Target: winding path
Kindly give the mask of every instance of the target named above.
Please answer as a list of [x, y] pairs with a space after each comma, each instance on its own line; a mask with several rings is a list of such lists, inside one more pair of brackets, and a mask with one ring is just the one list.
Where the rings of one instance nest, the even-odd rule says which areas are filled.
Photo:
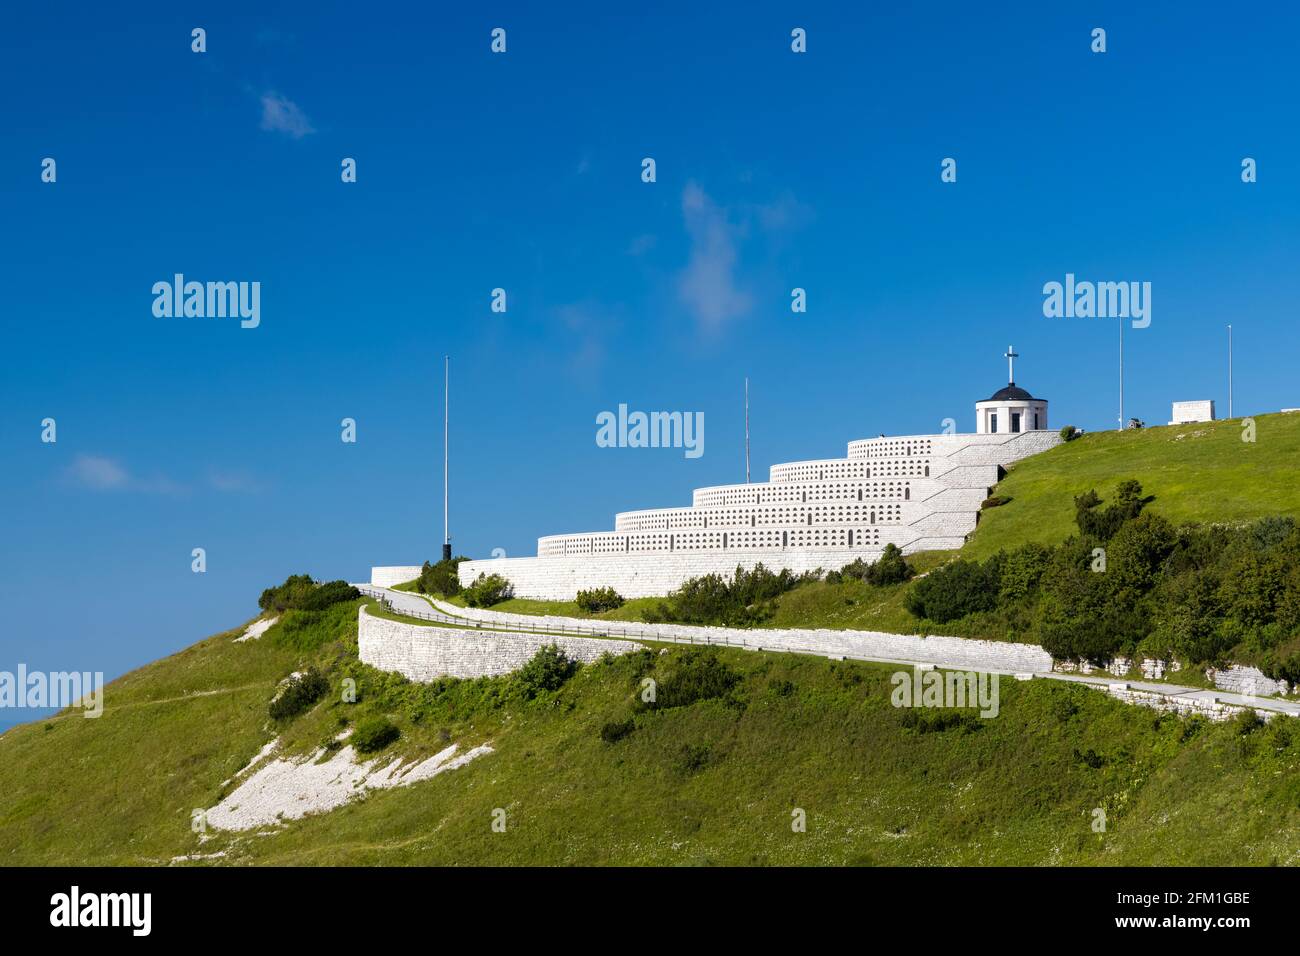
[[1217, 704], [1300, 717], [1300, 702], [1151, 681], [1129, 681], [1108, 677], [1053, 672], [1051, 658], [1040, 646], [940, 636], [893, 635], [882, 632], [818, 629], [743, 629], [580, 619], [551, 616], [510, 614], [482, 609], [463, 608], [417, 594], [363, 584], [356, 586], [367, 595], [381, 599], [399, 614], [465, 628], [532, 633], [547, 633], [737, 647], [743, 649], [812, 654], [818, 656], [954, 670], [976, 670], [1027, 679], [1040, 678], [1079, 683], [1118, 695], [1124, 694], [1155, 695], [1193, 707]]

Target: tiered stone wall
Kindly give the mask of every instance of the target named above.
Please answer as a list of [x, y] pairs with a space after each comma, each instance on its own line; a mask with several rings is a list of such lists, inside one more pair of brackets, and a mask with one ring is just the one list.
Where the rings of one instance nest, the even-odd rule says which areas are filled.
[[427, 682], [442, 677], [471, 678], [509, 673], [522, 667], [545, 645], [556, 644], [571, 658], [585, 662], [594, 661], [604, 654], [624, 654], [639, 649], [641, 645], [625, 640], [594, 639], [456, 629], [411, 624], [375, 617], [363, 607], [359, 610], [358, 635], [360, 660], [379, 669], [400, 673], [414, 681]]
[[690, 577], [712, 573], [726, 574], [761, 563], [774, 570], [806, 571], [839, 569], [857, 558], [873, 561], [889, 543], [907, 552], [960, 548], [977, 524], [980, 505], [1004, 465], [1060, 444], [1059, 434], [1043, 431], [988, 435], [938, 435], [869, 439], [850, 443], [847, 458], [772, 465], [769, 482], [697, 489], [690, 507], [622, 512], [615, 517], [615, 530], [540, 537], [536, 557], [463, 562], [459, 571], [465, 585], [482, 573], [503, 575], [513, 583], [517, 597], [570, 600], [579, 589], [610, 586], [626, 597], [664, 595]]

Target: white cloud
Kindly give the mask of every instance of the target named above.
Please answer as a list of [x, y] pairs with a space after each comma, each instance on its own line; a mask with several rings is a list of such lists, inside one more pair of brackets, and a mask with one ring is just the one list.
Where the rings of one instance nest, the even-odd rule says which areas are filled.
[[295, 139], [299, 139], [316, 131], [309, 120], [297, 104], [277, 92], [265, 91], [260, 98], [262, 108], [261, 129], [269, 131], [281, 132]]
[[64, 480], [73, 485], [96, 491], [114, 492], [118, 491], [175, 496], [187, 496], [193, 490], [203, 486], [220, 493], [255, 493], [261, 490], [261, 484], [247, 472], [210, 470], [205, 481], [192, 484], [179, 482], [163, 474], [144, 476], [134, 472], [119, 460], [103, 455], [79, 454], [63, 473]]
[[680, 298], [705, 331], [711, 333], [719, 331], [727, 322], [748, 312], [752, 305], [752, 297], [738, 286], [735, 274], [738, 256], [737, 243], [741, 230], [729, 222], [725, 209], [720, 208], [696, 183], [690, 182], [684, 189], [682, 199], [683, 218], [691, 243], [690, 259], [678, 280], [678, 291]]
[[128, 487], [132, 481], [126, 469], [117, 462], [109, 458], [84, 454], [78, 456], [67, 470], [67, 477], [74, 482], [85, 487], [101, 490], [119, 489]]

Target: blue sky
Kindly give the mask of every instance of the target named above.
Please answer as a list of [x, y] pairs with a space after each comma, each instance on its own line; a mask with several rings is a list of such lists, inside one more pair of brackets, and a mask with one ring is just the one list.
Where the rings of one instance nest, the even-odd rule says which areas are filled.
[[[1237, 414], [1296, 405], [1299, 160], [1294, 7], [1177, 4], [831, 5], [749, 3], [654, 5], [619, 14], [611, 5], [244, 4], [12, 5], [3, 12], [0, 177], [7, 352], [0, 431], [3, 444], [0, 669], [103, 670], [110, 678], [253, 616], [259, 590], [293, 572], [361, 580], [371, 565], [436, 558], [441, 538], [441, 356], [453, 356], [452, 521], [457, 553], [532, 555], [539, 534], [610, 529], [615, 510], [687, 504], [692, 487], [743, 480], [742, 380], [751, 377], [754, 465], [839, 455], [854, 437], [933, 432], [947, 416], [973, 430], [973, 403], [1004, 383], [1006, 345], [1018, 349], [1017, 382], [1050, 399], [1053, 425], [1115, 426], [1115, 320], [1044, 318], [1041, 286], [1065, 278], [1152, 282], [1152, 325], [1127, 334], [1127, 412], [1162, 424], [1174, 399], [1227, 399], [1224, 325], [1235, 325]], [[153, 317], [151, 286], [179, 272], [192, 279], [260, 281], [262, 323]], [[596, 447], [595, 415], [618, 407], [704, 412], [706, 453]], [[790, 289], [807, 289], [808, 313], [790, 313]], [[791, 28], [807, 29], [808, 53], [791, 53]], [[358, 182], [340, 182], [341, 158], [357, 159]], [[492, 28], [507, 29], [507, 53], [489, 52]], [[1257, 159], [1259, 182], [1241, 183], [1242, 158]], [[1090, 52], [1090, 30], [1107, 29], [1107, 53]], [[190, 572], [192, 548], [206, 548], [208, 572]], [[340, 442], [342, 418], [357, 420], [358, 442]], [[207, 29], [207, 53], [190, 52], [194, 26]], [[57, 160], [57, 183], [40, 182], [42, 158]], [[40, 442], [43, 418], [57, 420], [58, 443]], [[957, 159], [957, 183], [939, 181], [944, 157]], [[507, 289], [508, 312], [489, 310], [494, 287]], [[657, 160], [657, 183], [640, 182], [645, 156]]]

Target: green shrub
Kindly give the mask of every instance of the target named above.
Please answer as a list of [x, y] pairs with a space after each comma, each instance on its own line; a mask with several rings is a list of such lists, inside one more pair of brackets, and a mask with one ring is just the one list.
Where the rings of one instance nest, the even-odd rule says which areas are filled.
[[280, 613], [288, 609], [300, 607], [302, 602], [317, 585], [308, 574], [289, 576], [283, 584], [264, 590], [259, 599], [259, 606], [262, 610]]
[[706, 648], [692, 648], [680, 652], [665, 665], [665, 672], [657, 682], [655, 701], [640, 703], [640, 709], [682, 707], [706, 700], [728, 697], [741, 679], [741, 675], [720, 659], [714, 650]]
[[674, 770], [683, 775], [689, 775], [700, 771], [712, 761], [712, 755], [711, 748], [706, 745], [695, 745], [687, 743], [681, 746], [674, 759]]
[[598, 613], [619, 608], [624, 604], [624, 599], [611, 587], [604, 587], [595, 589], [578, 591], [576, 598], [576, 603], [581, 610], [588, 613]]
[[416, 587], [422, 593], [452, 597], [460, 593], [461, 589], [458, 574], [459, 563], [469, 559], [463, 556], [459, 556], [446, 560], [441, 560], [434, 565], [425, 560]]
[[320, 611], [334, 604], [358, 599], [360, 594], [359, 590], [341, 579], [322, 584], [310, 591], [302, 600], [299, 606], [303, 611]]
[[312, 666], [306, 672], [295, 677], [291, 677], [269, 704], [269, 716], [274, 720], [283, 720], [300, 714], [328, 693], [329, 687], [328, 681]]
[[1052, 551], [1045, 546], [1035, 543], [1028, 543], [1008, 553], [1002, 566], [999, 593], [999, 602], [1018, 604], [1028, 601], [1036, 593]]
[[578, 663], [570, 658], [554, 643], [540, 648], [537, 652], [515, 675], [515, 681], [524, 700], [530, 700], [544, 693], [556, 691], [577, 671]]
[[771, 616], [775, 598], [799, 586], [820, 580], [821, 570], [798, 574], [785, 569], [775, 574], [759, 562], [750, 572], [738, 567], [730, 580], [715, 573], [687, 580], [664, 601], [646, 612], [647, 621], [747, 627], [761, 623]]
[[318, 585], [309, 575], [291, 575], [283, 584], [263, 591], [258, 602], [262, 610], [280, 613], [291, 610], [321, 611], [333, 604], [358, 599], [359, 591], [341, 579]]
[[372, 753], [381, 750], [399, 738], [400, 730], [384, 717], [372, 717], [363, 720], [358, 723], [349, 741], [359, 753]]
[[608, 744], [613, 744], [631, 735], [636, 728], [634, 718], [630, 717], [620, 722], [608, 722], [603, 725], [600, 734], [602, 741]]
[[467, 587], [461, 592], [468, 606], [478, 608], [484, 608], [500, 603], [513, 597], [513, 587], [510, 582], [500, 575], [480, 573], [473, 583]]
[[992, 610], [997, 603], [998, 584], [992, 567], [965, 560], [959, 560], [937, 569], [914, 583], [904, 600], [906, 609], [917, 617], [940, 623], [952, 621], [971, 613]]
[[992, 495], [981, 501], [981, 510], [986, 510], [1002, 506], [1013, 500], [1009, 496]]
[[940, 733], [955, 729], [965, 734], [981, 730], [982, 724], [977, 712], [965, 709], [945, 708], [913, 707], [904, 709], [900, 721], [902, 727], [918, 734]]
[[1079, 437], [1081, 433], [1072, 425], [1066, 425], [1061, 428], [1059, 435], [1062, 439], [1067, 442], [1071, 441]]
[[1142, 498], [1140, 482], [1129, 478], [1118, 485], [1114, 503], [1105, 509], [1097, 509], [1102, 500], [1093, 489], [1074, 499], [1077, 525], [1084, 536], [1096, 538], [1103, 542], [1107, 541], [1117, 532], [1124, 522], [1136, 518], [1149, 499]]
[[860, 558], [845, 566], [838, 573], [834, 572], [827, 575], [827, 580], [832, 583], [837, 583], [840, 579], [854, 578], [876, 586], [892, 585], [902, 583], [912, 578], [915, 571], [905, 559], [901, 550], [894, 543], [889, 543], [885, 547], [879, 559], [873, 563], [868, 563]]

